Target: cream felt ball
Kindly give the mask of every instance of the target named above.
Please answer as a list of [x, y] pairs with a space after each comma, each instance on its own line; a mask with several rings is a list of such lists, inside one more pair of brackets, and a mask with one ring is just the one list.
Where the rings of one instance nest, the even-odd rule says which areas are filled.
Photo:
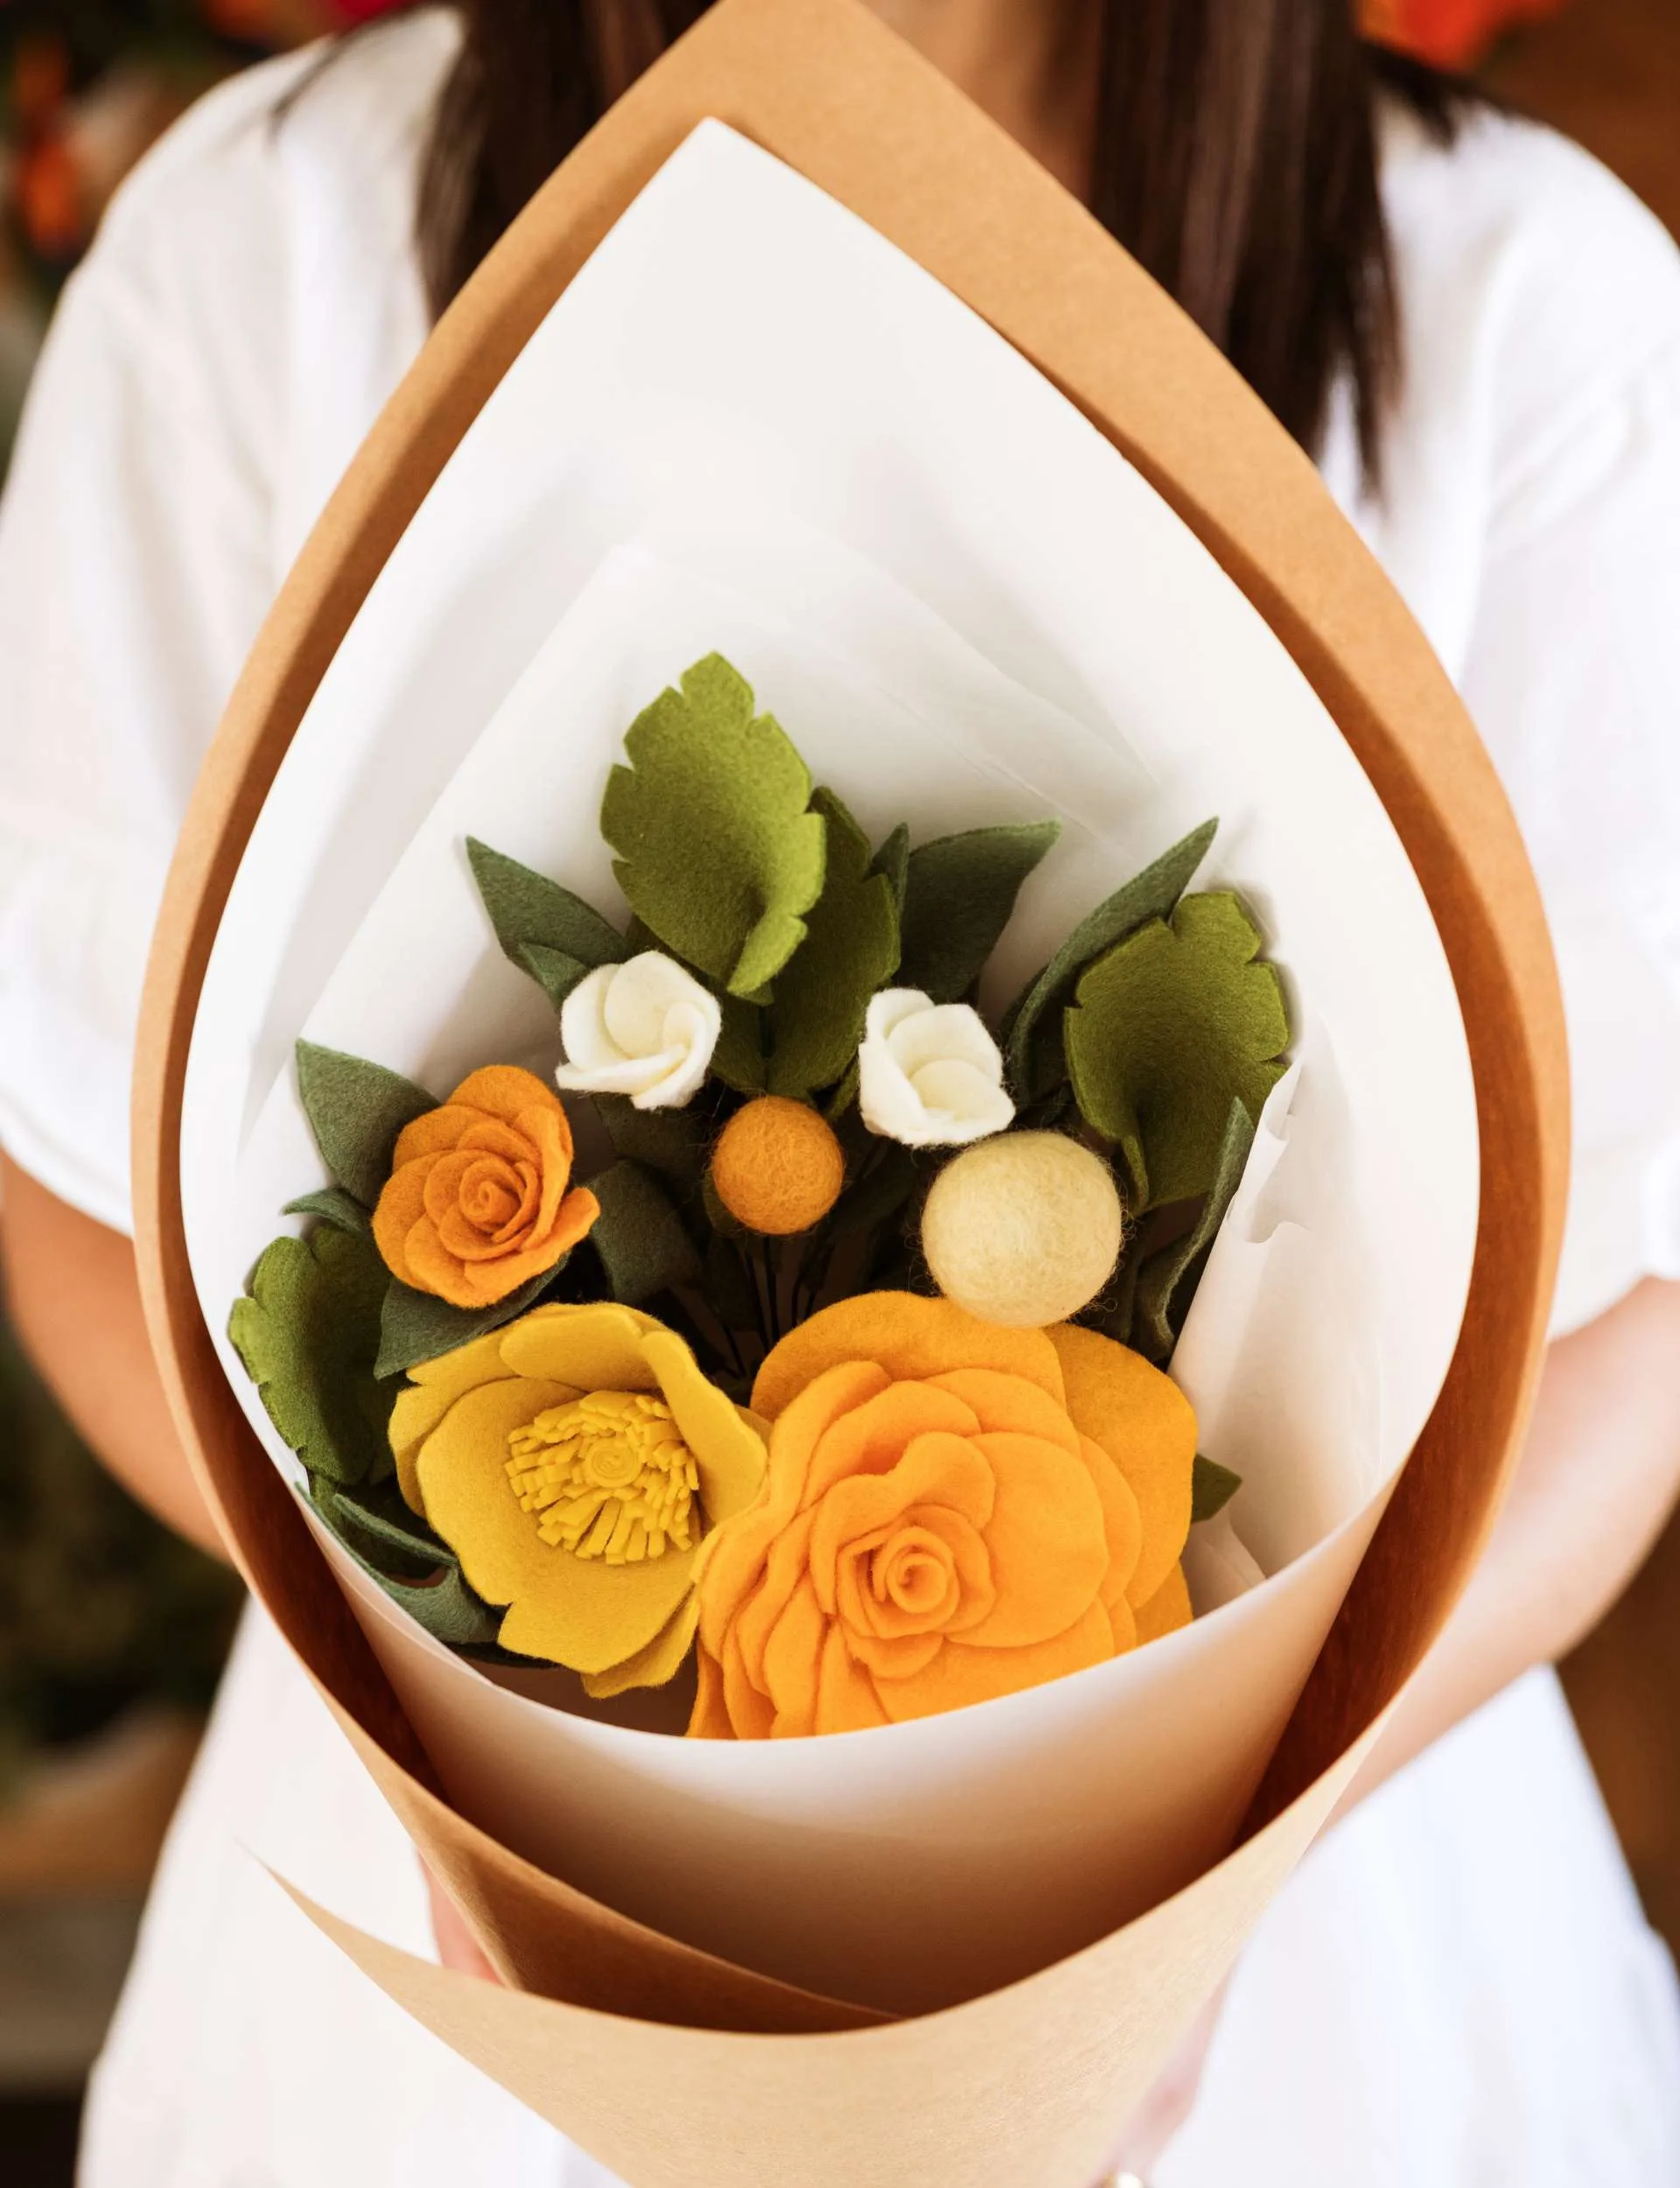
[[921, 1242], [929, 1269], [944, 1295], [981, 1320], [1004, 1326], [1040, 1328], [1066, 1321], [1089, 1303], [1109, 1280], [1119, 1257], [1124, 1222], [1120, 1197], [1109, 1166], [1082, 1144], [1058, 1132], [1000, 1133], [966, 1150], [944, 1167], [928, 1195], [922, 1218]]

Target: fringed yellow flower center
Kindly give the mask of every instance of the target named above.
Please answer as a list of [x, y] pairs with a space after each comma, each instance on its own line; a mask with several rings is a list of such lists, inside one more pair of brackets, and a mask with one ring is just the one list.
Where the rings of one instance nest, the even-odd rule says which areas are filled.
[[699, 1485], [696, 1462], [664, 1401], [650, 1393], [598, 1391], [542, 1413], [509, 1434], [508, 1474], [521, 1508], [537, 1516], [541, 1539], [583, 1559], [600, 1559], [609, 1565], [639, 1562], [695, 1547], [694, 1499]]

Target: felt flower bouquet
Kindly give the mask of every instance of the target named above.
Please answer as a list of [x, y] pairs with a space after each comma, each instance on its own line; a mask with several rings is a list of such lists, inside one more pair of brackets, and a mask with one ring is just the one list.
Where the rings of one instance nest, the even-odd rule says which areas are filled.
[[289, 1204], [305, 1227], [270, 1245], [233, 1311], [229, 1335], [276, 1430], [304, 1465], [313, 1511], [368, 1577], [437, 1639], [486, 1665], [561, 1666], [596, 1706], [649, 1688], [681, 1689], [690, 1736], [740, 1741], [878, 1729], [1017, 1694], [1136, 1650], [1189, 1621], [1186, 1538], [1236, 1489], [1236, 1475], [1199, 1456], [1195, 1415], [1166, 1368], [1291, 1044], [1283, 987], [1240, 897], [1189, 887], [1215, 832], [1209, 821], [1092, 908], [1001, 1012], [981, 1009], [982, 978], [1034, 871], [1056, 855], [1058, 824], [1035, 817], [940, 836], [900, 824], [873, 842], [729, 661], [710, 654], [636, 716], [600, 796], [600, 827], [629, 917], [621, 925], [565, 885], [472, 838], [461, 846], [500, 950], [548, 999], [564, 1057], [550, 1076], [494, 1054], [444, 1090], [334, 1048], [298, 1042], [298, 1090], [332, 1183]]

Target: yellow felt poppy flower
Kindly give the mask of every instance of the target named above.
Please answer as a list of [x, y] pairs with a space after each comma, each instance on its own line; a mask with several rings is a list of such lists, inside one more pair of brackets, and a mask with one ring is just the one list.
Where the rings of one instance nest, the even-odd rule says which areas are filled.
[[619, 1304], [547, 1304], [456, 1351], [415, 1368], [394, 1409], [389, 1430], [403, 1495], [458, 1555], [466, 1580], [489, 1603], [507, 1606], [499, 1638], [512, 1652], [574, 1668], [596, 1697], [668, 1681], [687, 1657], [698, 1617], [692, 1581], [696, 1555], [711, 1529], [750, 1508], [762, 1484], [766, 1455], [756, 1423], [705, 1378], [685, 1342], [651, 1316]]
[[1196, 1425], [1187, 1400], [1164, 1374], [1114, 1342], [1080, 1329], [1020, 1329], [984, 1322], [949, 1301], [884, 1292], [845, 1301], [811, 1317], [772, 1350], [754, 1385], [753, 1408], [769, 1425], [766, 1487], [752, 1508], [714, 1533], [699, 1557], [700, 1688], [690, 1731], [699, 1736], [766, 1737], [851, 1729], [919, 1717], [1006, 1694], [1103, 1661], [1182, 1623], [1189, 1609], [1177, 1562], [1188, 1529]]

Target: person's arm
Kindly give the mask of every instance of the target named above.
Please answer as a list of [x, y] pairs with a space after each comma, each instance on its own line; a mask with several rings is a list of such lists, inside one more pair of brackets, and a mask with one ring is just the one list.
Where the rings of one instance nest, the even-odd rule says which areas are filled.
[[170, 1526], [220, 1557], [225, 1552], [173, 1427], [145, 1327], [132, 1245], [122, 1234], [94, 1221], [59, 1199], [0, 1153], [0, 1253], [10, 1321], [23, 1345], [83, 1438], [128, 1490]]

